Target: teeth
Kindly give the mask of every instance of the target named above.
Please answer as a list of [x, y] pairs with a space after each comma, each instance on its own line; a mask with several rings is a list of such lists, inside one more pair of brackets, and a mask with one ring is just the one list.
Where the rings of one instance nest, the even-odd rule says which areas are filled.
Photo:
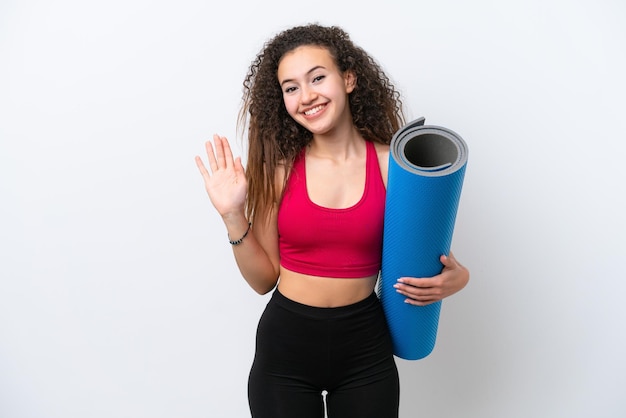
[[320, 105], [305, 112], [304, 111], [305, 115], [312, 115], [320, 111], [323, 107], [324, 106]]

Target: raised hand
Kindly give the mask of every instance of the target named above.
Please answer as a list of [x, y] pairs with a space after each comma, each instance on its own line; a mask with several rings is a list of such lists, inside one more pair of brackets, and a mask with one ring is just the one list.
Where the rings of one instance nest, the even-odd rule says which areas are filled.
[[214, 145], [208, 140], [205, 145], [210, 171], [208, 170], [199, 156], [194, 157], [196, 164], [205, 182], [205, 188], [212, 203], [220, 215], [224, 218], [233, 215], [240, 215], [244, 212], [247, 189], [247, 182], [243, 165], [240, 157], [234, 158], [230, 146], [226, 137], [215, 134], [213, 138]]

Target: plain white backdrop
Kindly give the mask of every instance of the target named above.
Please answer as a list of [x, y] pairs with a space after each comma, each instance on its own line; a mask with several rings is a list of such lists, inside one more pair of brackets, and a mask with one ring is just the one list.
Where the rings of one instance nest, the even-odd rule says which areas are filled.
[[235, 129], [243, 78], [251, 60], [267, 38], [292, 25], [310, 22], [341, 25], [380, 62], [403, 93], [409, 119], [424, 116], [428, 124], [445, 126], [459, 133], [469, 145], [469, 159], [452, 248], [459, 259], [471, 269], [472, 277], [467, 289], [443, 302], [436, 350], [420, 361], [398, 360], [402, 383], [401, 417], [508, 418], [547, 417], [577, 418], [626, 416], [625, 254], [624, 183], [626, 68], [626, 6], [619, 0], [413, 1], [239, 2], [116, 0], [106, 2], [3, 0], [0, 4], [0, 416], [4, 418], [179, 418], [248, 416], [246, 389], [257, 321], [269, 296], [257, 296], [238, 275], [221, 221], [211, 206], [193, 160], [215, 131], [231, 137], [239, 153], [246, 152]]

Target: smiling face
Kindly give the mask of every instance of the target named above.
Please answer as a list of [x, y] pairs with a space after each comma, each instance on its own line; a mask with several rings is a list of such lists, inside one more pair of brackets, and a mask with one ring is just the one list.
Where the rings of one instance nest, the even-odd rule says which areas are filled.
[[341, 73], [337, 67], [333, 58], [326, 48], [315, 46], [301, 46], [283, 55], [278, 68], [277, 75], [283, 94], [283, 99], [288, 113], [297, 122], [314, 134], [320, 135], [327, 134], [342, 124], [353, 124], [348, 103], [348, 95], [354, 88], [356, 81], [354, 74], [350, 72]]

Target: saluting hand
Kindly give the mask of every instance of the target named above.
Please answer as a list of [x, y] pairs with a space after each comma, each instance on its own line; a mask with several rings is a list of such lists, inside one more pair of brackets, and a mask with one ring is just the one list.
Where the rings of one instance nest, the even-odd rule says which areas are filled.
[[245, 202], [247, 190], [247, 182], [243, 165], [240, 157], [234, 158], [230, 146], [226, 137], [215, 134], [213, 138], [214, 145], [208, 140], [205, 145], [210, 169], [208, 171], [199, 155], [195, 157], [196, 164], [204, 180], [206, 190], [212, 203], [218, 212], [222, 217], [226, 217], [232, 214], [241, 214], [245, 208]]

